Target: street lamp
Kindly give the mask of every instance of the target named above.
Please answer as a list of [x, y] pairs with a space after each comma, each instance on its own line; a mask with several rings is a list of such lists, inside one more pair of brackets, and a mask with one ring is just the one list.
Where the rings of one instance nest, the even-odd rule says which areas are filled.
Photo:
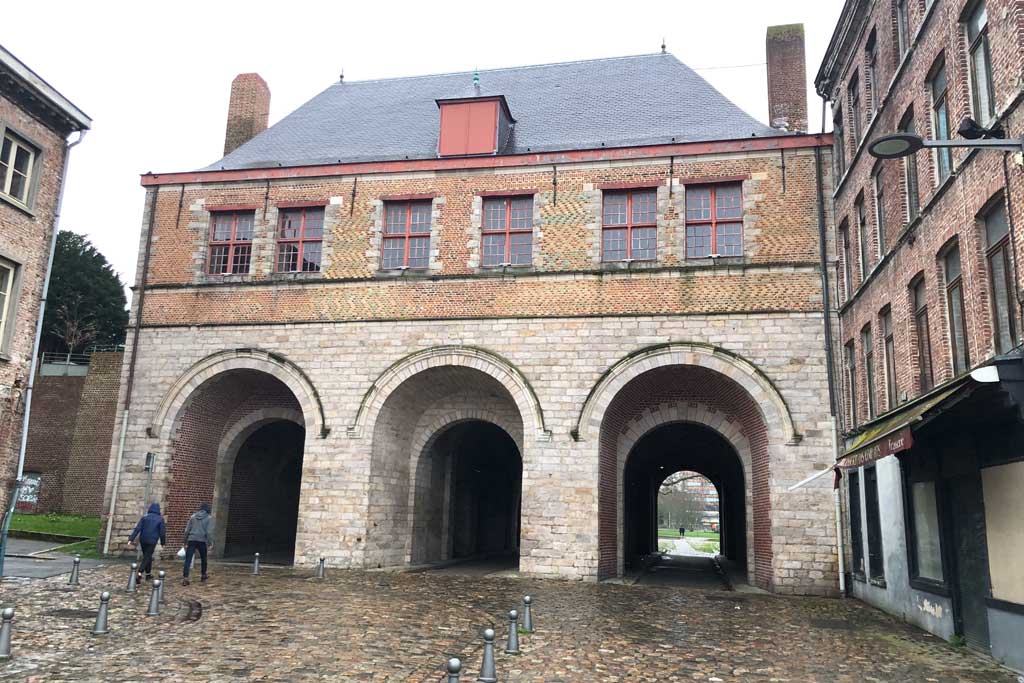
[[[1002, 139], [937, 140], [926, 140], [915, 134], [905, 133], [898, 133], [876, 139], [869, 145], [868, 150], [872, 156], [882, 159], [891, 159], [902, 158], [916, 153], [924, 148], [983, 148], [1010, 151], [1024, 152], [1024, 138], [1006, 140]], [[971, 121], [981, 134], [995, 136], [998, 132], [982, 129]], [[966, 119], [959, 132], [964, 135], [965, 126], [969, 121]], [[974, 128], [967, 128], [974, 132]]]

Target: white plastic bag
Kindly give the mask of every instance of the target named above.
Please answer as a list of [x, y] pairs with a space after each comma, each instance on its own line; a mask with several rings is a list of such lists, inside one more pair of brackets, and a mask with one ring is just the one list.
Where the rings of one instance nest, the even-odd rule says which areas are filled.
[[186, 555], [186, 549], [183, 547], [181, 547], [177, 554], [178, 559], [184, 559]]

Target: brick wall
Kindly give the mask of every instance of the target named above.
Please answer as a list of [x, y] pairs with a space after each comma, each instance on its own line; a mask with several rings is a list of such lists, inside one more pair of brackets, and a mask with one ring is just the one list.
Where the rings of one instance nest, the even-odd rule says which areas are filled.
[[[34, 512], [63, 512], [66, 477], [69, 465], [77, 417], [86, 380], [85, 376], [39, 376], [36, 380], [34, 391], [33, 410], [29, 426], [29, 435], [26, 453], [25, 472], [41, 473], [40, 496]], [[108, 431], [112, 432], [112, 423], [107, 425]]]
[[42, 473], [40, 497], [34, 511], [98, 516], [101, 512], [112, 443], [123, 353], [119, 352], [98, 352], [91, 355], [87, 376], [62, 376], [40, 375], [36, 380], [24, 471]]
[[18, 266], [15, 300], [13, 304], [13, 333], [8, 347], [0, 349], [0, 509], [5, 509], [16, 472], [16, 460], [20, 441], [24, 391], [29, 371], [40, 297], [52, 233], [54, 213], [59, 192], [65, 151], [62, 136], [33, 117], [5, 95], [0, 93], [0, 120], [41, 150], [35, 197], [31, 213], [0, 199], [0, 256]]
[[232, 83], [229, 104], [225, 137], [224, 154], [228, 154], [267, 128], [270, 102], [270, 92], [266, 82], [256, 73], [246, 73], [237, 75]]
[[[848, 297], [838, 288], [842, 333], [836, 338], [837, 346], [853, 341], [856, 357], [857, 425], [868, 419], [867, 378], [860, 332], [870, 325], [874, 347], [873, 366], [877, 413], [896, 406], [887, 406], [883, 341], [879, 312], [891, 306], [894, 335], [897, 397], [912, 398], [921, 393], [916, 335], [909, 284], [922, 275], [926, 286], [934, 379], [937, 384], [954, 377], [941, 255], [950, 244], [959, 243], [963, 274], [967, 336], [972, 366], [995, 355], [990, 275], [986, 260], [983, 212], [1006, 197], [1002, 153], [953, 150], [953, 173], [946, 181], [938, 178], [936, 153], [928, 149], [915, 155], [920, 216], [909, 221], [903, 160], [877, 161], [866, 152], [867, 142], [895, 131], [906, 112], [912, 111], [917, 132], [927, 138], [934, 138], [929, 80], [937, 63], [943, 60], [949, 86], [947, 98], [952, 138], [961, 119], [972, 115], [965, 30], [959, 20], [968, 3], [952, 0], [935, 0], [926, 9], [925, 3], [908, 2], [911, 48], [903, 57], [896, 46], [896, 18], [889, 5], [856, 4], [859, 27], [842, 54], [852, 56], [849, 66], [836, 74], [829, 90], [843, 107], [849, 168], [835, 190], [835, 220], [849, 225], [849, 268], [853, 281], [846, 286]], [[1018, 22], [1005, 19], [1020, 16], [1020, 3], [1009, 0], [987, 0], [988, 24], [997, 117], [1011, 138], [1021, 135], [1019, 75], [1024, 63]], [[848, 84], [855, 71], [860, 73], [863, 139], [854, 141], [850, 121]], [[861, 266], [855, 201], [864, 197], [868, 261]], [[873, 30], [877, 44], [876, 81], [870, 89], [865, 82], [866, 45]], [[1010, 162], [1011, 200], [1021, 196], [1020, 168]], [[872, 173], [878, 172], [884, 190], [881, 211], [876, 207]], [[1015, 225], [1024, 221], [1020, 200], [1006, 207]], [[836, 250], [838, 279], [843, 279], [846, 257], [839, 241]], [[870, 100], [875, 99], [879, 110], [870, 121]], [[883, 229], [879, 232], [877, 214], [881, 213]], [[886, 248], [879, 253], [879, 233]], [[844, 402], [851, 394], [844, 382]], [[1017, 306], [1018, 338], [1020, 333], [1020, 310]], [[1017, 255], [1022, 251], [1018, 232]], [[845, 418], [845, 429], [854, 426]]]
[[769, 110], [769, 124], [792, 131], [806, 131], [808, 121], [806, 87], [806, 70], [804, 40], [804, 28], [801, 23], [768, 27], [766, 38], [766, 46]]

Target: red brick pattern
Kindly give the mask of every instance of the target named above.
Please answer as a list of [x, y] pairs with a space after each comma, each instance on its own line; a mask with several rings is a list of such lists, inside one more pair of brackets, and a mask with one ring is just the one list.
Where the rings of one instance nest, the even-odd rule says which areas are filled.
[[[878, 313], [888, 305], [892, 310], [898, 400], [921, 394], [917, 345], [909, 286], [921, 274], [926, 282], [932, 360], [936, 385], [953, 377], [948, 316], [940, 254], [953, 240], [959, 243], [963, 271], [967, 336], [972, 366], [995, 354], [988, 266], [985, 259], [984, 225], [979, 216], [995, 202], [1005, 202], [1002, 153], [953, 150], [953, 177], [940, 183], [937, 177], [935, 154], [925, 150], [916, 155], [921, 217], [908, 223], [906, 187], [903, 162], [897, 160], [878, 162], [866, 152], [866, 141], [895, 131], [905, 113], [912, 109], [917, 132], [927, 138], [933, 137], [929, 76], [938, 59], [945, 62], [950, 127], [954, 130], [964, 117], [972, 115], [966, 38], [959, 18], [967, 2], [936, 0], [928, 8], [924, 2], [909, 2], [910, 35], [918, 37], [904, 59], [896, 48], [895, 19], [889, 4], [876, 4], [873, 15], [866, 16], [867, 2], [856, 3], [857, 13], [865, 15], [863, 30], [848, 50], [853, 57], [849, 67], [832, 77], [831, 92], [845, 105], [849, 80], [858, 68], [863, 82], [865, 46], [872, 29], [876, 33], [879, 53], [875, 92], [881, 107], [871, 122], [866, 97], [862, 95], [863, 143], [853, 140], [846, 106], [848, 172], [840, 180], [835, 195], [835, 222], [849, 221], [851, 227], [849, 257], [853, 282], [847, 285], [853, 301], [843, 301], [843, 287], [838, 287], [843, 334], [836, 347], [853, 340], [857, 362], [857, 425], [867, 420], [867, 384], [860, 330], [870, 324], [874, 349], [875, 403], [881, 413], [895, 406], [887, 406], [883, 340]], [[987, 0], [988, 24], [997, 114], [1009, 137], [1018, 136], [1024, 123], [1017, 104], [1019, 75], [1024, 65], [1021, 35], [1021, 4], [1013, 0]], [[862, 278], [854, 201], [862, 191], [865, 198], [868, 227], [866, 278]], [[884, 253], [879, 254], [876, 213], [871, 175], [878, 168], [883, 186]], [[1020, 169], [1010, 163], [1011, 197], [1023, 196]], [[1024, 224], [1024, 210], [1018, 200], [1008, 208], [1014, 225]], [[840, 244], [838, 274], [842, 277], [845, 256]], [[1021, 249], [1019, 231], [1015, 249], [1020, 259]], [[851, 393], [844, 387], [844, 403]], [[846, 418], [845, 430], [854, 427]]]
[[[45, 513], [54, 512], [64, 512], [65, 483], [68, 472], [71, 447], [73, 441], [83, 391], [87, 378], [83, 376], [38, 376], [35, 383], [32, 414], [30, 423], [25, 465], [25, 472], [41, 474], [39, 497], [33, 511]], [[107, 436], [108, 440], [113, 431], [113, 424], [109, 422]], [[73, 489], [77, 483], [72, 479], [70, 483]], [[101, 482], [99, 491], [102, 497], [103, 486]], [[106, 472], [104, 467], [103, 474], [104, 480]]]
[[804, 42], [804, 32], [802, 23], [793, 25], [772, 26], [767, 29], [766, 44], [769, 108], [769, 124], [792, 131], [807, 131], [807, 121], [806, 70]]
[[267, 128], [270, 102], [270, 91], [265, 81], [257, 73], [246, 73], [237, 75], [232, 83], [225, 136], [224, 155], [228, 154]]
[[20, 441], [24, 390], [27, 383], [41, 292], [48, 255], [65, 151], [63, 136], [44, 125], [7, 97], [0, 95], [0, 121], [41, 150], [35, 198], [31, 214], [0, 199], [0, 256], [19, 264], [19, 293], [14, 303], [14, 329], [9, 348], [0, 349], [0, 509], [5, 508], [15, 472], [17, 452]]
[[610, 403], [601, 426], [599, 465], [599, 578], [614, 576], [617, 570], [618, 518], [617, 502], [618, 474], [618, 438], [629, 429], [630, 423], [650, 411], [667, 404], [702, 404], [725, 415], [728, 422], [738, 422], [750, 446], [752, 506], [755, 563], [754, 572], [757, 585], [768, 590], [772, 585], [772, 552], [771, 507], [767, 429], [760, 409], [745, 390], [732, 380], [711, 370], [694, 366], [670, 366], [646, 372], [628, 383]]

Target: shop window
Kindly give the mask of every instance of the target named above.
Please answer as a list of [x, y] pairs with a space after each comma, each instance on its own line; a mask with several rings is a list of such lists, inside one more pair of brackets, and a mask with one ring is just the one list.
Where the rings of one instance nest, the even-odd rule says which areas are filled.
[[859, 471], [853, 470], [848, 473], [849, 524], [851, 541], [852, 571], [854, 575], [862, 579], [865, 575], [861, 513], [860, 482]]
[[871, 579], [877, 581], [884, 581], [885, 576], [884, 567], [884, 560], [879, 503], [877, 475], [876, 467], [866, 467], [864, 471], [864, 483], [865, 505], [868, 545], [868, 572]]
[[935, 464], [923, 461], [913, 464], [908, 460], [902, 460], [901, 465], [904, 483], [904, 498], [905, 522], [908, 552], [908, 567], [911, 584], [916, 588], [927, 590], [943, 589], [945, 576], [942, 558], [942, 532], [939, 511], [939, 486]]

